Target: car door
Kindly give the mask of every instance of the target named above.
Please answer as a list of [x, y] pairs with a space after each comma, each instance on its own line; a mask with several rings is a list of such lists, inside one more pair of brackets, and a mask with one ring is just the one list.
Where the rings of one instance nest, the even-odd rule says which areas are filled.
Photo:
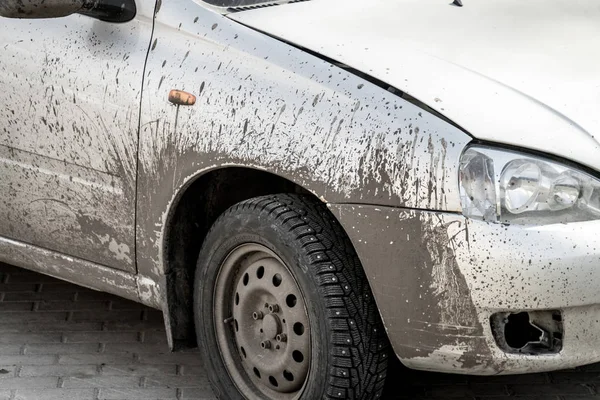
[[135, 202], [139, 112], [144, 64], [151, 37], [154, 2], [150, 0], [136, 0], [137, 14], [129, 22], [115, 23], [77, 14], [62, 18], [46, 19], [0, 19], [0, 236], [111, 267], [135, 272]]

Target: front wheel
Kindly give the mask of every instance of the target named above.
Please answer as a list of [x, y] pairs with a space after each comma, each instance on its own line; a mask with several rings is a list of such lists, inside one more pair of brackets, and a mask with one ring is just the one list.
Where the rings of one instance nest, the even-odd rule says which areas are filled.
[[273, 195], [251, 199], [235, 205], [218, 218], [205, 240], [198, 259], [195, 283], [195, 321], [198, 341], [210, 380], [218, 397], [224, 399], [375, 399], [381, 396], [386, 373], [388, 346], [376, 306], [360, 263], [347, 236], [324, 205], [305, 196], [287, 195]]

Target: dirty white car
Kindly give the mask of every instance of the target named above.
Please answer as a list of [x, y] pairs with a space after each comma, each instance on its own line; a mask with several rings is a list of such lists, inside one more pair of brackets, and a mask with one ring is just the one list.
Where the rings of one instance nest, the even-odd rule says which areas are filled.
[[520, 373], [570, 367], [600, 360], [600, 5], [596, 1], [464, 0], [464, 4], [435, 0], [311, 0], [302, 2], [246, 0], [0, 0], [0, 26], [0, 260], [109, 292], [164, 310], [169, 343], [176, 350], [198, 344], [219, 398], [313, 399], [324, 398], [377, 399], [382, 393], [388, 355], [395, 354], [407, 367], [471, 374]]

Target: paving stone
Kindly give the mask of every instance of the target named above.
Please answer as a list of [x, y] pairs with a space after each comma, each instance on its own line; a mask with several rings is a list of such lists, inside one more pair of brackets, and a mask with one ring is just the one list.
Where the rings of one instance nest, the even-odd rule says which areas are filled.
[[154, 364], [161, 363], [174, 364], [201, 365], [202, 361], [199, 354], [189, 353], [191, 354], [182, 353], [178, 353], [174, 356], [170, 357], [166, 357], [161, 354], [139, 354], [139, 363]]
[[168, 358], [172, 354], [169, 350], [168, 347], [163, 344], [134, 343], [133, 343], [106, 343], [104, 347], [104, 353], [111, 354], [150, 354], [157, 358], [161, 356]]
[[104, 343], [108, 342], [131, 343], [139, 342], [139, 332], [117, 332], [97, 331], [92, 332], [74, 332], [64, 333], [64, 343], [95, 343], [100, 342]]
[[6, 312], [0, 312], [0, 323], [7, 324], [19, 324], [52, 322], [57, 321], [63, 321], [67, 320], [68, 312], [45, 312], [41, 313], [35, 312], [22, 313]]
[[108, 301], [39, 301], [38, 304], [38, 311], [72, 311], [79, 310], [77, 311], [100, 310], [108, 310], [110, 302]]
[[151, 399], [172, 400], [177, 400], [177, 390], [174, 388], [141, 388], [119, 389], [104, 388], [100, 390], [98, 398], [100, 400], [147, 400]]
[[7, 378], [0, 381], [3, 389], [37, 389], [56, 388], [58, 384], [58, 377], [41, 377], [27, 378], [16, 377], [12, 378]]
[[209, 388], [209, 383], [207, 379], [202, 379], [197, 376], [163, 376], [159, 376], [147, 377], [145, 381], [145, 387], [166, 387], [189, 388]]
[[207, 400], [216, 400], [216, 398], [212, 391], [208, 391], [204, 388], [184, 388], [181, 392], [182, 394], [181, 399], [190, 400], [200, 400], [198, 399]]
[[557, 383], [600, 383], [600, 372], [588, 371], [575, 371], [577, 372], [569, 371], [563, 371], [559, 372], [551, 372], [552, 382]]
[[165, 346], [167, 345], [167, 338], [164, 329], [163, 330], [157, 331], [156, 330], [146, 331], [143, 332], [142, 341], [145, 343], [150, 343], [161, 344]]
[[2, 301], [4, 302], [0, 302], [0, 312], [11, 311], [15, 312], [32, 311], [34, 307], [34, 303], [32, 302], [10, 302]]
[[17, 324], [13, 323], [0, 323], [0, 334], [5, 333], [30, 332], [46, 332], [44, 333], [55, 332], [82, 331], [98, 331], [102, 329], [102, 323], [98, 322], [77, 322], [79, 323], [63, 321], [51, 321], [42, 323], [36, 322], [21, 323]]
[[0, 355], [17, 355], [21, 354], [21, 351], [24, 346], [18, 343], [15, 343], [11, 344], [0, 344]]
[[24, 343], [61, 343], [62, 333], [24, 333], [2, 333], [0, 336], [0, 344], [9, 344], [21, 342]]
[[126, 365], [131, 364], [134, 360], [132, 355], [109, 354], [87, 353], [81, 354], [73, 354], [59, 355], [59, 364], [70, 365], [95, 364], [103, 365], [105, 364]]
[[56, 363], [57, 357], [56, 355], [4, 355], [0, 354], [0, 365], [51, 365]]
[[142, 311], [136, 310], [130, 311], [128, 310], [116, 312], [111, 310], [101, 310], [97, 311], [75, 311], [71, 313], [70, 320], [75, 321], [102, 321], [111, 320], [123, 321], [142, 320]]
[[75, 292], [62, 291], [52, 292], [53, 293], [45, 292], [41, 292], [23, 291], [21, 292], [8, 292], [4, 294], [3, 302], [18, 302], [39, 301], [43, 300], [48, 302], [53, 301], [63, 301], [74, 300]]
[[34, 366], [26, 365], [20, 367], [19, 376], [24, 377], [74, 377], [93, 376], [98, 375], [98, 365], [52, 365]]
[[136, 321], [103, 321], [103, 329], [109, 331], [144, 331], [157, 330], [166, 338], [165, 328], [163, 320], [150, 322], [148, 321], [138, 320]]
[[57, 343], [55, 344], [29, 344], [25, 345], [24, 354], [31, 355], [55, 355], [62, 354], [60, 355], [71, 354], [92, 354], [97, 353], [100, 348], [100, 343]]
[[34, 284], [12, 283], [0, 283], [0, 293], [20, 292], [24, 292], [28, 294], [30, 293], [34, 293], [36, 289], [36, 285]]
[[139, 387], [141, 378], [136, 376], [75, 376], [71, 377], [65, 377], [63, 381], [63, 387], [68, 388], [126, 388], [124, 389]]
[[132, 376], [144, 376], [150, 379], [157, 376], [162, 377], [169, 375], [177, 375], [177, 365], [163, 365], [165, 364], [149, 365], [131, 364], [129, 365], [103, 365], [101, 368], [101, 374], [105, 376], [121, 376], [125, 375]]
[[[0, 400], [124, 400], [191, 399], [214, 400], [200, 354], [196, 349], [172, 354], [167, 347], [161, 312], [112, 295], [94, 291], [17, 268], [0, 264], [0, 358]], [[583, 400], [600, 399], [598, 388], [600, 384], [600, 363], [571, 370], [540, 374], [488, 377], [476, 377], [422, 372], [409, 370], [393, 361], [383, 399], [388, 400]]]
[[114, 310], [142, 310], [146, 308], [145, 306], [139, 303], [134, 302], [130, 300], [122, 299], [118, 299], [111, 301], [110, 309]]
[[192, 376], [197, 375], [201, 375], [205, 374], [205, 370], [203, 365], [183, 365], [179, 368], [181, 376], [182, 375], [190, 375]]
[[[94, 291], [90, 289], [78, 287], [67, 282], [61, 281], [57, 281], [53, 283], [44, 283], [39, 286], [39, 291], [46, 294], [59, 292], [66, 293], [72, 293], [75, 295], [76, 292], [79, 297], [83, 293], [91, 292], [95, 293], [99, 293], [106, 297], [113, 296], [106, 293]], [[52, 298], [51, 296], [48, 298]]]
[[510, 393], [514, 395], [586, 395], [593, 394], [590, 385], [584, 384], [560, 383], [555, 383], [551, 384], [530, 384], [508, 385]]
[[[95, 389], [65, 389], [61, 388], [59, 389], [46, 389], [42, 390], [34, 389], [25, 389], [16, 391], [16, 395], [14, 400], [95, 400]], [[2, 399], [1, 395], [0, 399]]]
[[[19, 367], [15, 365], [0, 365], [0, 382], [4, 379], [8, 379], [11, 378], [16, 377], [16, 373]], [[2, 387], [1, 382], [0, 384]]]

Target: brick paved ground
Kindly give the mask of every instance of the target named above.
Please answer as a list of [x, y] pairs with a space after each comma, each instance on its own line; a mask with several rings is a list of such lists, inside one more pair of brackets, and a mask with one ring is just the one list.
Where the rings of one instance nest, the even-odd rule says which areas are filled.
[[[120, 298], [80, 287], [31, 272], [0, 264], [0, 400], [22, 400], [155, 399], [213, 399], [199, 356], [194, 351], [172, 354], [168, 352], [162, 319], [160, 312]], [[390, 369], [394, 377], [387, 385], [385, 399], [392, 400], [419, 399], [426, 400], [443, 399], [497, 400], [510, 399], [533, 400], [571, 400], [600, 399], [600, 364], [576, 370], [524, 376], [494, 377], [468, 377], [410, 371], [397, 364]]]

